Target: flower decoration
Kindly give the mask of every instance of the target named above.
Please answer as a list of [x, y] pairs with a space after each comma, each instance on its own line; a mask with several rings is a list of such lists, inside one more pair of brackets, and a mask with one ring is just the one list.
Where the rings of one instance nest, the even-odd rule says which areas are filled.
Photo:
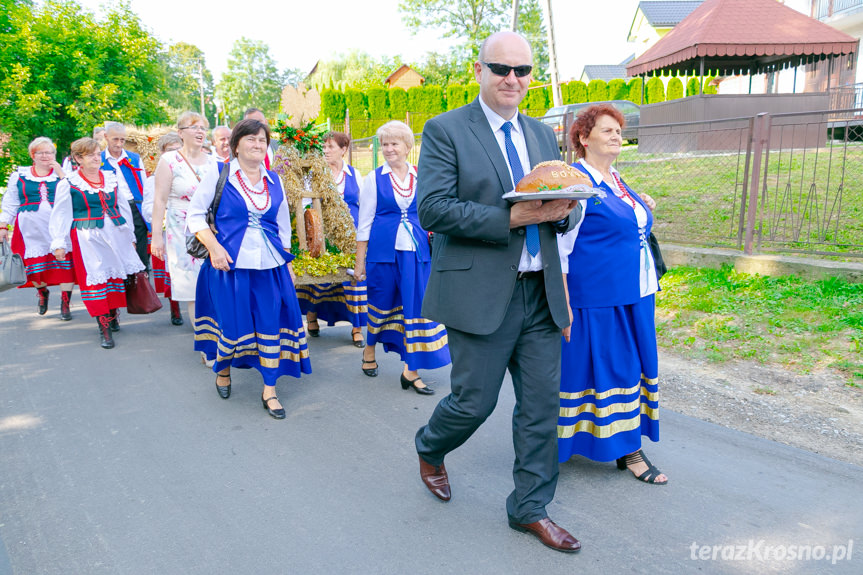
[[322, 134], [314, 128], [313, 121], [299, 128], [289, 125], [290, 116], [284, 114], [280, 114], [276, 121], [275, 129], [279, 134], [279, 140], [281, 144], [295, 147], [301, 156], [311, 151], [319, 153], [323, 153], [323, 143]]

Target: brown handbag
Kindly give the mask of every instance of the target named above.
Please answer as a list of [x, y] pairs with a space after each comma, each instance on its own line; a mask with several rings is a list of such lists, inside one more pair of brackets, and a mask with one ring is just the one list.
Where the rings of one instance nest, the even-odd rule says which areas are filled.
[[129, 314], [150, 314], [162, 308], [162, 305], [146, 273], [142, 271], [128, 276], [124, 282], [127, 305], [127, 310]]

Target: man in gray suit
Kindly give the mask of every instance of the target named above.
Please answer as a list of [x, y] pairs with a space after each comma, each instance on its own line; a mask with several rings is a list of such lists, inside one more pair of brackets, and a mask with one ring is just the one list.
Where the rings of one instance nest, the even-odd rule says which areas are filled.
[[518, 33], [499, 32], [486, 39], [473, 69], [481, 91], [474, 102], [428, 121], [424, 128], [418, 174], [418, 208], [421, 225], [434, 233], [432, 268], [423, 305], [423, 316], [446, 325], [452, 358], [451, 393], [439, 403], [429, 421], [416, 435], [421, 478], [431, 492], [445, 502], [452, 496], [443, 457], [466, 441], [494, 410], [506, 369], [511, 373], [516, 399], [513, 421], [513, 439], [516, 457], [513, 473], [515, 488], [505, 502], [511, 528], [532, 533], [550, 548], [566, 552], [578, 551], [581, 543], [547, 517], [545, 506], [553, 499], [558, 473], [556, 429], [558, 416], [562, 329], [570, 324], [555, 235], [572, 229], [580, 217], [577, 202], [565, 200], [520, 202], [511, 205], [502, 198], [538, 162], [561, 159], [552, 129], [518, 112], [518, 105], [526, 94], [533, 60], [529, 44]]

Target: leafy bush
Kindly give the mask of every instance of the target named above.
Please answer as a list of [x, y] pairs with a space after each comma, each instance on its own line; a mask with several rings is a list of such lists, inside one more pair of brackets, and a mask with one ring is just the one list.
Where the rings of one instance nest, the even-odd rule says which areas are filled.
[[629, 91], [626, 81], [622, 79], [613, 79], [608, 82], [608, 100], [624, 100], [628, 99]]
[[344, 121], [346, 107], [344, 94], [340, 91], [330, 89], [326, 89], [321, 92], [321, 112], [320, 116], [324, 119], [329, 118], [336, 121]]
[[469, 103], [478, 97], [480, 89], [479, 83], [471, 82], [466, 86], [467, 94], [467, 102]]
[[683, 97], [683, 84], [679, 77], [674, 77], [669, 80], [667, 87], [667, 100], [679, 99]]
[[634, 103], [641, 105], [644, 103], [642, 99], [642, 95], [643, 79], [639, 77], [631, 80], [628, 85], [629, 91], [629, 95], [627, 99]]
[[393, 118], [403, 120], [406, 116], [408, 109], [408, 93], [402, 88], [396, 87], [389, 90], [389, 101], [390, 117]]
[[546, 111], [549, 107], [550, 95], [547, 87], [542, 86], [540, 83], [535, 83], [534, 87], [529, 88], [526, 96], [523, 100], [520, 107], [524, 109], [540, 111]]
[[467, 104], [467, 91], [465, 86], [457, 84], [452, 84], [446, 87], [446, 106], [448, 110], [452, 110]]
[[713, 76], [704, 78], [704, 85], [703, 94], [717, 94], [718, 91], [716, 86], [715, 86], [710, 83], [716, 79]]
[[387, 90], [379, 87], [372, 87], [367, 90], [366, 94], [368, 102], [368, 107], [369, 117], [373, 119], [387, 119], [389, 116], [389, 110], [387, 94]]
[[564, 104], [570, 104], [583, 103], [587, 102], [587, 85], [581, 81], [572, 81], [562, 85], [562, 96]]
[[665, 91], [663, 82], [660, 77], [653, 77], [648, 80], [646, 87], [646, 99], [648, 104], [658, 103], [665, 101]]
[[363, 92], [353, 89], [346, 89], [344, 93], [346, 107], [349, 112], [352, 119], [357, 119], [366, 118], [367, 107], [365, 94]]
[[686, 87], [686, 97], [697, 95], [699, 94], [699, 77], [692, 77], [688, 79]]
[[591, 102], [596, 102], [608, 100], [608, 88], [606, 82], [600, 79], [596, 79], [590, 81], [587, 87], [588, 101]]

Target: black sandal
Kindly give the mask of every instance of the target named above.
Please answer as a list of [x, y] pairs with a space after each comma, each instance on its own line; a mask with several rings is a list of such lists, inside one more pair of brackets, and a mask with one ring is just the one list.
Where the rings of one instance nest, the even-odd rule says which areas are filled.
[[365, 375], [369, 377], [378, 377], [378, 363], [374, 360], [368, 361], [362, 358], [362, 365], [369, 364], [374, 364], [374, 368], [367, 368], [363, 367], [362, 370]]
[[641, 449], [636, 452], [625, 456], [616, 460], [617, 466], [619, 470], [626, 470], [631, 465], [643, 462], [647, 465], [648, 469], [640, 475], [636, 476], [633, 474], [637, 479], [646, 483], [657, 485], [666, 485], [668, 480], [660, 482], [655, 479], [663, 473], [651, 463], [646, 457]]
[[[351, 336], [353, 341], [353, 345], [358, 348], [365, 348], [365, 342], [361, 331], [357, 332], [352, 332]], [[359, 335], [359, 339], [355, 338]], [[367, 363], [373, 363], [371, 362], [364, 362]]]

